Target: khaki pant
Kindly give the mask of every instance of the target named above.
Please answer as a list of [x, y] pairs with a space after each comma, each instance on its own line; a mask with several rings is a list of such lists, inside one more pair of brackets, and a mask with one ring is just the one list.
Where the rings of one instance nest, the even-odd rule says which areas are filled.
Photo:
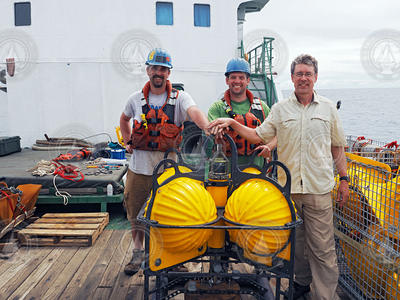
[[150, 193], [152, 186], [152, 175], [145, 175], [137, 174], [128, 169], [125, 187], [124, 192], [124, 204], [127, 211], [127, 217], [131, 224], [137, 224], [136, 218], [139, 212], [143, 205], [146, 201]]
[[306, 285], [311, 284], [311, 298], [317, 300], [329, 300], [338, 299], [336, 291], [339, 274], [337, 264], [337, 259], [335, 249], [333, 219], [333, 214], [331, 193], [321, 195], [309, 194], [292, 194], [292, 199], [295, 203], [299, 215], [303, 220], [303, 224], [299, 226], [296, 232], [295, 265], [295, 280], [299, 285]]

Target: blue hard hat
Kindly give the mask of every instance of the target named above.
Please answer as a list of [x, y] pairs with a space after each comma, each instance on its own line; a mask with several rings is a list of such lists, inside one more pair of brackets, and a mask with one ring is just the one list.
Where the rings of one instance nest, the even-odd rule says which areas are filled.
[[247, 73], [249, 76], [250, 74], [250, 67], [249, 63], [245, 60], [241, 58], [232, 58], [228, 63], [226, 69], [225, 76], [229, 76], [230, 73], [236, 72], [240, 72]]
[[170, 69], [172, 69], [172, 60], [170, 54], [165, 50], [160, 48], [156, 48], [152, 50], [151, 50], [148, 56], [145, 64], [148, 65], [158, 65], [166, 67]]

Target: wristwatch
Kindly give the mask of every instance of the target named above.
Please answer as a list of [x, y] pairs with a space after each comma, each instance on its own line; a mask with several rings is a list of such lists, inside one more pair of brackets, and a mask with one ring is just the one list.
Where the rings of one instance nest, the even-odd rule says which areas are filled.
[[345, 181], [349, 182], [349, 177], [347, 176], [341, 176], [339, 179], [339, 181], [345, 180]]

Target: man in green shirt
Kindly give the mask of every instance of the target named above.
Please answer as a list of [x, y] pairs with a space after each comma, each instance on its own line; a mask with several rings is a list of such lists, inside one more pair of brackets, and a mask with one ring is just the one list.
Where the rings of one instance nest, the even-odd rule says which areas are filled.
[[[227, 84], [229, 89], [225, 91], [223, 98], [213, 103], [209, 109], [208, 114], [208, 118], [210, 122], [218, 118], [227, 117], [233, 118], [240, 123], [251, 128], [255, 128], [261, 124], [267, 116], [270, 110], [265, 102], [255, 97], [247, 88], [250, 81], [250, 66], [246, 60], [239, 58], [233, 58], [228, 62], [225, 75]], [[262, 150], [254, 160], [255, 164], [262, 168], [264, 161], [264, 157], [269, 157], [272, 149], [276, 147], [276, 138], [266, 145], [256, 144], [252, 144], [237, 134], [234, 130], [227, 132], [233, 139], [237, 147], [239, 157], [238, 158], [239, 166], [244, 166], [250, 163], [253, 152], [258, 149]], [[226, 142], [226, 151], [229, 156], [230, 148]]]

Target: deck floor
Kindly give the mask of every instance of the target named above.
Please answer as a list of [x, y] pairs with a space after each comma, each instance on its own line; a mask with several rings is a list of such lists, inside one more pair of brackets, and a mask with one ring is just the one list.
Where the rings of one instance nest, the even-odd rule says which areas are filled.
[[[22, 247], [8, 259], [0, 259], [0, 299], [119, 299], [143, 299], [143, 277], [142, 272], [130, 277], [124, 274], [123, 269], [131, 257], [132, 245], [130, 231], [126, 230], [104, 230], [92, 247]], [[179, 295], [174, 299], [183, 299], [184, 295]]]
[[92, 247], [21, 247], [9, 260], [0, 260], [0, 299], [126, 299], [142, 299], [142, 278], [141, 274], [130, 277], [123, 274], [123, 267], [129, 261], [131, 253], [131, 236], [129, 230], [104, 230]]

